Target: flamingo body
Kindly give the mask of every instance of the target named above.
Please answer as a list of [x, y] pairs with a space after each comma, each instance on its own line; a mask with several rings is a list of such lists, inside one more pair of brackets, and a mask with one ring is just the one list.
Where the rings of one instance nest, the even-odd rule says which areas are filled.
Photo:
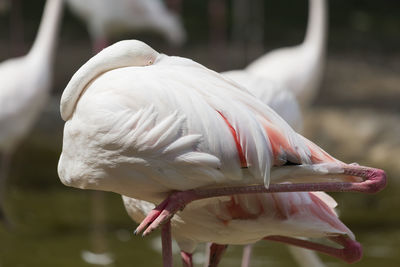
[[0, 90], [0, 104], [1, 108], [0, 117], [0, 149], [4, 151], [12, 150], [25, 136], [29, 131], [45, 104], [48, 97], [48, 90], [50, 85], [49, 66], [43, 66], [37, 61], [31, 60], [28, 58], [22, 57], [3, 62], [0, 66], [0, 71], [2, 79], [2, 86], [6, 90]]
[[[110, 191], [156, 203], [171, 190], [184, 190], [207, 186], [232, 184], [269, 183], [272, 164], [283, 164], [288, 160], [310, 164], [316, 157], [332, 162], [336, 161], [314, 145], [293, 131], [275, 112], [252, 96], [247, 90], [194, 62], [187, 59], [159, 54], [139, 41], [122, 41], [101, 52], [93, 58], [76, 73], [65, 90], [61, 102], [61, 112], [65, 121], [63, 153], [60, 158], [58, 171], [62, 182], [71, 186]], [[242, 147], [249, 168], [243, 169], [238, 155], [237, 144]], [[132, 52], [132, 66], [126, 67]], [[119, 61], [123, 62], [119, 68]]]
[[[180, 247], [183, 251], [192, 253], [198, 243], [209, 242], [220, 244], [231, 244], [242, 245], [256, 242], [267, 236], [275, 235], [290, 236], [297, 236], [313, 238], [321, 238], [329, 236], [346, 235], [354, 239], [353, 233], [338, 219], [334, 209], [336, 202], [325, 194], [302, 192], [294, 193], [280, 193], [245, 195], [239, 195], [217, 200], [201, 208], [188, 208], [176, 215], [172, 220], [172, 232]], [[123, 199], [127, 212], [135, 222], [141, 222], [149, 211], [154, 208], [153, 204], [124, 196]]]
[[13, 150], [30, 129], [44, 106], [48, 97], [52, 73], [51, 67], [55, 42], [61, 10], [62, 0], [49, 0], [46, 5], [38, 35], [32, 48], [26, 56], [7, 60], [0, 64], [0, 77], [1, 81], [0, 100], [0, 151], [7, 152]]

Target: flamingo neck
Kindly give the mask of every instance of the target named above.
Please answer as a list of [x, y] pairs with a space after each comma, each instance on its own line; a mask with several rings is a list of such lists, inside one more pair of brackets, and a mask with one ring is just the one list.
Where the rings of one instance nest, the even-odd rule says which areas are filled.
[[307, 30], [305, 38], [303, 45], [307, 47], [311, 47], [314, 51], [323, 52], [325, 48], [326, 37], [327, 25], [327, 5], [326, 0], [309, 0], [309, 10]]
[[44, 10], [37, 35], [33, 45], [28, 55], [32, 57], [47, 61], [48, 65], [52, 61], [55, 48], [56, 44], [56, 37], [58, 32], [61, 16], [63, 0], [47, 0], [45, 5]]

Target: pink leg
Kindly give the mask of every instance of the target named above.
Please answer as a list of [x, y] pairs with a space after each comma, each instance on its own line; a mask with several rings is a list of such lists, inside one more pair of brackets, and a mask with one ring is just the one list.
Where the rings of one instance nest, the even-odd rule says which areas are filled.
[[190, 253], [184, 252], [186, 251], [181, 251], [181, 256], [183, 267], [193, 267], [192, 256], [192, 254]]
[[210, 248], [209, 265], [207, 266], [212, 267], [217, 267], [222, 257], [228, 246], [229, 245], [221, 245], [213, 243]]
[[306, 240], [299, 239], [290, 237], [280, 236], [269, 236], [264, 238], [264, 240], [267, 240], [279, 242], [313, 250], [344, 260], [348, 263], [352, 263], [356, 262], [360, 260], [362, 256], [362, 249], [361, 245], [357, 242], [343, 236], [335, 237], [331, 237], [330, 239], [335, 242], [343, 246], [341, 249], [332, 247], [325, 245], [316, 243]]
[[248, 267], [250, 266], [250, 262], [252, 250], [253, 244], [249, 244], [244, 247], [243, 252], [241, 267]]
[[171, 230], [171, 226], [170, 221], [167, 221], [166, 223], [162, 225], [161, 233], [162, 237], [162, 246], [163, 266], [165, 267], [172, 267], [173, 265], [172, 252], [172, 245]]
[[203, 267], [208, 267], [208, 264], [210, 259], [211, 247], [212, 243], [206, 243], [205, 246], [205, 254], [204, 263]]
[[[335, 174], [339, 175], [356, 176], [364, 179], [364, 181], [356, 183], [350, 182], [330, 182], [308, 183], [294, 183], [272, 184], [267, 188], [263, 185], [246, 186], [203, 189], [196, 189], [178, 192], [173, 193], [153, 210], [147, 216], [135, 230], [135, 234], [139, 233], [147, 228], [143, 233], [143, 236], [146, 236], [163, 223], [170, 219], [177, 211], [182, 210], [189, 203], [193, 201], [207, 198], [239, 194], [262, 193], [285, 192], [310, 192], [314, 191], [337, 192], [353, 192], [376, 193], [385, 187], [386, 183], [386, 176], [383, 170], [359, 166], [347, 165], [339, 172]], [[331, 176], [336, 173], [330, 173], [325, 176]]]

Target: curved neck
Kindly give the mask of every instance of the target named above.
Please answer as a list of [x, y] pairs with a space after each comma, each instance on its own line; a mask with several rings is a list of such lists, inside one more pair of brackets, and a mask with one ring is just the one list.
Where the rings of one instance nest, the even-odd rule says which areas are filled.
[[309, 9], [307, 30], [304, 42], [304, 45], [313, 47], [315, 49], [323, 50], [325, 46], [326, 39], [327, 23], [327, 5], [326, 0], [309, 0]]
[[32, 57], [39, 57], [44, 60], [50, 61], [52, 59], [54, 50], [56, 43], [57, 38], [56, 38], [59, 26], [61, 15], [63, 0], [47, 0], [45, 5], [44, 10], [42, 17], [37, 35], [33, 45], [28, 55]]

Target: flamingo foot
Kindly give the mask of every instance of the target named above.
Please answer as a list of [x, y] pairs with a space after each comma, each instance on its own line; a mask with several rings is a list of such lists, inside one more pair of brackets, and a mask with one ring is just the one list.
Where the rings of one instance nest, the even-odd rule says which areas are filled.
[[220, 261], [228, 246], [229, 245], [221, 245], [213, 243], [212, 244], [210, 248], [209, 267], [217, 267]]
[[343, 246], [343, 248], [336, 248], [306, 240], [299, 239], [290, 237], [280, 236], [269, 236], [264, 238], [264, 240], [274, 241], [297, 246], [308, 249], [314, 250], [321, 253], [341, 259], [348, 263], [352, 263], [356, 262], [360, 260], [362, 256], [362, 246], [357, 242], [347, 237], [342, 236], [334, 237], [330, 237], [331, 240]]
[[[386, 184], [386, 176], [384, 171], [379, 169], [353, 165], [345, 165], [338, 169], [336, 165], [332, 170], [327, 170], [321, 171], [317, 169], [312, 169], [308, 170], [305, 176], [326, 177], [330, 178], [333, 176], [344, 177], [345, 182], [325, 182], [303, 183], [294, 183], [296, 176], [293, 180], [293, 174], [288, 173], [288, 179], [292, 179], [292, 183], [273, 183], [267, 188], [263, 185], [243, 186], [200, 189], [195, 189], [173, 193], [148, 214], [135, 231], [135, 235], [143, 231], [143, 236], [146, 236], [163, 223], [169, 221], [176, 212], [183, 209], [186, 205], [195, 200], [214, 197], [227, 196], [239, 194], [265, 193], [284, 192], [313, 192], [317, 191], [334, 192], [352, 192], [375, 193], [383, 189]], [[346, 179], [353, 176], [363, 178], [362, 182], [347, 182]], [[294, 166], [286, 168], [299, 168], [298, 166]]]
[[183, 209], [186, 205], [194, 200], [199, 199], [198, 196], [194, 190], [190, 190], [186, 191], [178, 192], [173, 193], [166, 199], [153, 209], [139, 225], [134, 232], [135, 235], [145, 230], [142, 235], [144, 237], [151, 233], [151, 232], [162, 224], [168, 222], [173, 215], [178, 211]]

